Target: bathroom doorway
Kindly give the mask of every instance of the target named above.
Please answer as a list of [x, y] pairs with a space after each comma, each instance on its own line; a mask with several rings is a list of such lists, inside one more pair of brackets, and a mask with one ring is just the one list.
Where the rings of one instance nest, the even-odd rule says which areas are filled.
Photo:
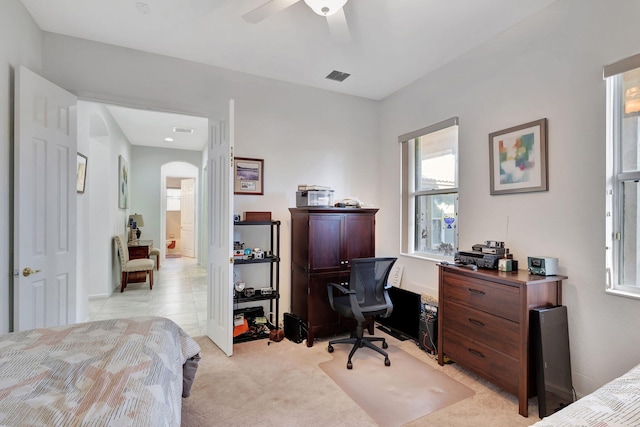
[[162, 166], [163, 193], [162, 202], [162, 230], [164, 245], [164, 258], [176, 258], [183, 257], [194, 258], [198, 257], [197, 249], [199, 246], [196, 241], [198, 220], [197, 216], [198, 208], [198, 169], [193, 165], [182, 162], [172, 162]]

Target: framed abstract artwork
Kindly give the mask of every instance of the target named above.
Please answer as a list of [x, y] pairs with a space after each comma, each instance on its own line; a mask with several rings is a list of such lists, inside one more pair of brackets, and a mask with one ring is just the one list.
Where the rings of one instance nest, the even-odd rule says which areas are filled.
[[118, 196], [118, 204], [119, 208], [124, 209], [128, 208], [128, 177], [129, 175], [128, 164], [124, 157], [120, 155], [119, 158], [119, 167]]
[[263, 159], [258, 159], [234, 157], [234, 194], [259, 195], [263, 195], [264, 189], [264, 163]]
[[494, 195], [529, 192], [548, 191], [547, 124], [547, 118], [542, 119], [489, 134], [489, 142], [490, 194]]

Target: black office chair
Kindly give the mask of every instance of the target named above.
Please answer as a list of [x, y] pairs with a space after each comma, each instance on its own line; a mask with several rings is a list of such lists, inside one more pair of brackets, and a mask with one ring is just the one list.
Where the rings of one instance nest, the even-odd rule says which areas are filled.
[[[387, 291], [390, 286], [387, 282], [390, 271], [397, 258], [361, 258], [351, 260], [351, 273], [348, 288], [336, 283], [328, 283], [327, 287], [330, 304], [333, 310], [346, 317], [355, 318], [357, 322], [356, 332], [351, 334], [350, 338], [329, 341], [328, 350], [332, 354], [334, 344], [348, 343], [353, 345], [348, 358], [347, 369], [352, 369], [353, 365], [351, 359], [358, 348], [365, 346], [370, 348], [385, 356], [384, 362], [386, 367], [391, 365], [387, 353], [371, 342], [381, 341], [383, 350], [389, 347], [385, 339], [380, 337], [364, 337], [364, 327], [366, 318], [376, 316], [388, 317], [392, 314], [393, 306]], [[338, 289], [343, 295], [334, 296], [334, 289]]]

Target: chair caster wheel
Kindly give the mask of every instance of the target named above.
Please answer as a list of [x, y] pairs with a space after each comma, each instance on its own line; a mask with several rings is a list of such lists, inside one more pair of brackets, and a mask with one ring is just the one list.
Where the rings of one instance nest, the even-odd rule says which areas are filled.
[[329, 353], [333, 353], [334, 351], [334, 347], [332, 345], [328, 345], [327, 349]]
[[388, 347], [388, 343], [387, 345], [386, 341], [382, 343], [382, 347], [383, 349], [387, 349]]
[[353, 365], [351, 361], [348, 361], [347, 365], [347, 369], [351, 370], [353, 367]]
[[384, 362], [385, 366], [388, 366], [386, 367], [390, 366], [391, 362], [390, 364], [390, 360], [389, 358], [385, 358]]

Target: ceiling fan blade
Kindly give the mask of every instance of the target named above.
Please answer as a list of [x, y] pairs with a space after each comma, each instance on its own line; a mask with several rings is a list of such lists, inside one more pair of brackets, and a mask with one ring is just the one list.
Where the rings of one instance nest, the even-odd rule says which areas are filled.
[[332, 15], [326, 17], [329, 27], [332, 38], [334, 42], [341, 43], [346, 43], [351, 41], [351, 37], [346, 18], [343, 7], [336, 12]]
[[257, 23], [275, 14], [296, 3], [301, 0], [271, 0], [266, 3], [241, 16], [246, 22], [251, 23]]

